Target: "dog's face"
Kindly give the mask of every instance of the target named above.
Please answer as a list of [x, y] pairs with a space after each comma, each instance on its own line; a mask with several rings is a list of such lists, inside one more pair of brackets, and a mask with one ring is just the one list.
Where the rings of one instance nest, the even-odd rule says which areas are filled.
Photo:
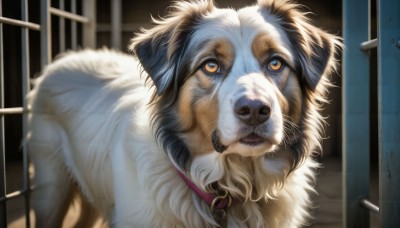
[[[164, 146], [178, 151], [170, 155], [179, 166], [185, 167], [192, 156], [208, 153], [238, 154], [242, 156], [260, 156], [273, 151], [280, 147], [283, 141], [288, 143], [302, 133], [302, 122], [310, 105], [324, 88], [324, 75], [332, 70], [334, 50], [337, 42], [333, 37], [308, 24], [303, 14], [298, 11], [296, 5], [280, 1], [259, 0], [258, 5], [237, 10], [216, 8], [211, 1], [184, 2], [176, 4], [176, 11], [168, 18], [162, 21], [157, 21], [158, 25], [135, 38], [131, 47], [154, 83], [157, 91], [154, 101], [156, 105], [155, 117], [158, 135]], [[297, 132], [286, 132], [295, 126]]]
[[[218, 152], [235, 153], [245, 156], [259, 155], [273, 150], [283, 139], [283, 114], [287, 115], [287, 100], [282, 92], [287, 86], [287, 80], [295, 79], [288, 84], [297, 83], [296, 75], [290, 70], [294, 64], [289, 41], [283, 32], [277, 31], [278, 27], [265, 20], [255, 7], [237, 11], [226, 9], [220, 9], [205, 17], [198, 28], [193, 32], [188, 46], [201, 46], [201, 48], [194, 50], [191, 54], [193, 73], [182, 86], [184, 93], [179, 102], [184, 119], [189, 127], [194, 120], [187, 121], [186, 116], [194, 116], [199, 127], [203, 129], [203, 136], [211, 138], [208, 142], [213, 142], [214, 147]], [[194, 107], [198, 109], [192, 114], [188, 107]], [[202, 98], [197, 101], [193, 102], [194, 97]], [[297, 85], [295, 93], [300, 92]]]

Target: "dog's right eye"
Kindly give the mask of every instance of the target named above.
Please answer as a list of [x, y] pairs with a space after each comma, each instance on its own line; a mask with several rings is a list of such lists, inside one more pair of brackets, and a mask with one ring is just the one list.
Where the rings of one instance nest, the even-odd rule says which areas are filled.
[[284, 62], [279, 58], [277, 57], [272, 58], [268, 63], [268, 67], [267, 65], [268, 70], [275, 73], [279, 72], [283, 70], [285, 66]]
[[203, 64], [202, 69], [206, 74], [212, 74], [221, 73], [221, 68], [217, 62], [213, 60], [208, 60], [210, 61], [207, 61]]

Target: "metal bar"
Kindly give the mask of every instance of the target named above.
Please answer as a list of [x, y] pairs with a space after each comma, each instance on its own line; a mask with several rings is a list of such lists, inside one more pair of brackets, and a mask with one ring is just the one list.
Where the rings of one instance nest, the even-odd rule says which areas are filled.
[[82, 1], [83, 7], [83, 14], [89, 21], [90, 22], [84, 24], [83, 27], [83, 47], [86, 48], [95, 48], [96, 46], [96, 0], [84, 0], [86, 1]]
[[361, 43], [361, 49], [364, 51], [366, 51], [377, 47], [377, 44], [378, 42], [376, 37], [375, 39], [369, 40]]
[[[71, 21], [71, 46], [72, 50], [76, 50], [77, 48], [77, 25], [76, 21]], [[71, 13], [75, 14], [77, 13], [76, 4], [76, 0], [71, 0]]]
[[16, 191], [8, 194], [4, 196], [0, 197], [0, 203], [6, 202], [7, 201], [18, 197], [23, 196], [28, 193], [26, 190], [18, 190], [20, 191]]
[[121, 29], [122, 15], [121, 4], [121, 0], [114, 0], [112, 1], [111, 2], [111, 44], [112, 48], [119, 50], [121, 49], [122, 34]]
[[379, 214], [379, 207], [374, 204], [368, 200], [364, 198], [360, 201], [361, 206], [365, 207], [367, 209], [376, 214]]
[[27, 28], [33, 30], [40, 31], [40, 25], [26, 21], [22, 21], [10, 18], [0, 16], [0, 23], [8, 24], [10, 25], [14, 25]]
[[82, 23], [87, 23], [89, 22], [88, 18], [85, 17], [80, 15], [75, 14], [61, 10], [56, 8], [50, 7], [50, 13], [57, 16]]
[[[65, 50], [65, 19], [62, 17], [60, 17], [59, 20], [59, 52], [64, 52]], [[64, 1], [65, 0], [59, 0], [59, 6], [61, 11], [63, 11], [65, 10]]]
[[25, 108], [21, 107], [16, 107], [14, 108], [1, 108], [0, 111], [0, 115], [8, 115], [17, 114], [21, 114], [25, 112], [26, 112], [28, 111], [23, 109]]
[[343, 82], [342, 89], [343, 135], [342, 145], [343, 155], [343, 227], [369, 227], [369, 212], [363, 208], [359, 206], [359, 199], [369, 195], [369, 156], [370, 150], [369, 143], [370, 137], [369, 133], [370, 129], [369, 117], [369, 53], [360, 50], [360, 42], [370, 39], [370, 0], [362, 0], [358, 1], [346, 0], [343, 3], [343, 37], [345, 48], [343, 52]]
[[396, 0], [381, 0], [377, 2], [378, 34], [378, 95], [378, 118], [379, 148], [380, 152], [379, 163], [379, 195], [380, 217], [380, 228], [400, 227], [400, 129], [400, 46], [398, 46], [400, 39], [400, 1]]
[[[21, 35], [21, 46], [22, 54], [21, 52], [22, 61], [21, 59], [22, 67], [22, 99], [23, 109], [27, 110], [28, 105], [26, 97], [30, 89], [30, 55], [29, 36], [29, 32], [28, 28], [22, 28]], [[23, 155], [23, 183], [25, 203], [25, 227], [28, 228], [30, 227], [30, 206], [29, 191], [30, 187], [29, 172], [29, 164], [27, 147], [25, 138], [27, 134], [28, 115], [23, 114], [22, 118], [23, 122], [23, 129], [22, 133], [23, 137], [22, 149]], [[29, 21], [28, 10], [28, 4], [27, 0], [21, 0], [21, 16], [23, 21]]]
[[41, 15], [40, 19], [41, 25], [40, 38], [41, 36], [41, 65], [42, 71], [46, 65], [51, 61], [51, 16], [49, 11], [50, 7], [50, 0], [41, 0], [41, 7], [40, 11]]
[[[1, 169], [0, 176], [0, 197], [6, 196], [6, 183], [5, 162], [5, 147], [4, 142], [5, 144], [4, 135], [4, 116], [0, 116], [0, 171]], [[0, 108], [4, 108], [4, 67], [3, 38], [3, 26], [0, 22]], [[7, 217], [6, 202], [0, 202], [0, 227], [7, 227]], [[0, 0], [0, 16], [2, 16], [2, 1]]]

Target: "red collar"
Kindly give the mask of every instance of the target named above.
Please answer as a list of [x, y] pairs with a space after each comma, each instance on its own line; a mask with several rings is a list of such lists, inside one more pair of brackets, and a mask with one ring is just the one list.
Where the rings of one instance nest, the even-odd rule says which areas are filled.
[[182, 179], [192, 191], [196, 193], [199, 197], [209, 205], [212, 211], [217, 210], [224, 210], [233, 205], [237, 204], [238, 201], [230, 196], [228, 192], [227, 191], [225, 195], [218, 195], [211, 193], [206, 192], [201, 189], [195, 184], [183, 173], [180, 170], [176, 169], [177, 172]]

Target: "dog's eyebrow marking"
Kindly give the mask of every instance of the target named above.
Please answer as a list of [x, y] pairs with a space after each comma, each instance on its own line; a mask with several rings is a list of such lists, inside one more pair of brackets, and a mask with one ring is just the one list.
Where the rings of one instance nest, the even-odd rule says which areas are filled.
[[277, 54], [282, 57], [291, 68], [294, 69], [294, 65], [291, 60], [291, 59], [286, 53], [287, 51], [282, 48], [272, 37], [265, 33], [258, 33], [253, 40], [251, 48], [252, 52], [259, 62], [264, 62], [268, 56], [269, 55], [273, 53]]
[[194, 58], [196, 62], [197, 67], [200, 63], [201, 65], [204, 60], [211, 58], [214, 58], [219, 61], [222, 66], [226, 68], [230, 68], [233, 63], [234, 56], [235, 54], [233, 46], [228, 39], [219, 39], [217, 40], [205, 42], [203, 50], [199, 53], [197, 57]]

